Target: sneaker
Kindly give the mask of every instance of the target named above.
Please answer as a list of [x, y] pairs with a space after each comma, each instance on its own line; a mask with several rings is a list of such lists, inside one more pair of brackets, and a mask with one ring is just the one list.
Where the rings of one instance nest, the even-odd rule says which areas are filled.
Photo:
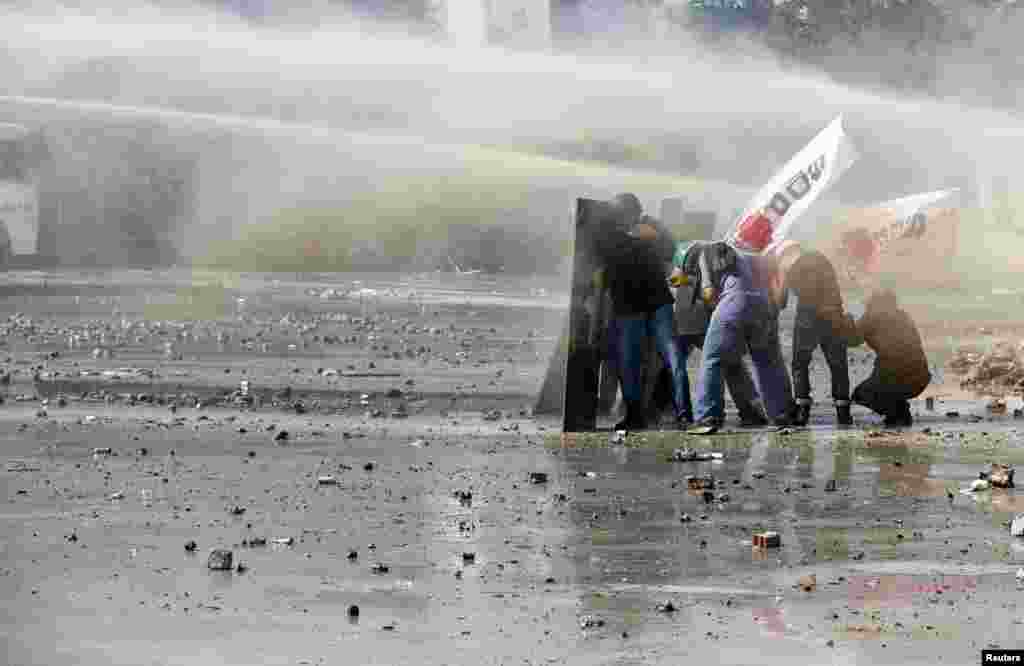
[[803, 427], [807, 425], [810, 418], [811, 408], [811, 404], [798, 404], [792, 418], [792, 425]]
[[850, 405], [846, 404], [846, 405], [836, 405], [837, 417], [837, 425], [842, 426], [852, 426], [853, 422]]
[[687, 430], [687, 434], [696, 435], [710, 435], [716, 433], [722, 426], [722, 420], [711, 417], [703, 419]]

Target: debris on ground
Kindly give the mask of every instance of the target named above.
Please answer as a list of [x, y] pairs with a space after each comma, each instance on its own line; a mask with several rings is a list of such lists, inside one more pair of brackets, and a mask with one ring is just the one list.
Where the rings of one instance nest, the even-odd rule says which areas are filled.
[[350, 605], [347, 612], [349, 618], [358, 618], [360, 614], [360, 610], [358, 605]]
[[753, 546], [756, 548], [781, 548], [781, 537], [777, 532], [770, 531], [753, 535]]
[[531, 472], [529, 477], [530, 483], [535, 484], [542, 484], [547, 483], [548, 479], [548, 474], [543, 472]]
[[998, 463], [992, 463], [990, 471], [979, 475], [982, 480], [987, 479], [993, 488], [1014, 488], [1014, 468]]
[[222, 549], [215, 549], [210, 552], [207, 565], [209, 570], [226, 571], [231, 571], [233, 563], [233, 554], [230, 550]]
[[185, 551], [191, 553], [197, 551], [197, 543], [193, 540], [189, 540], [184, 547]]
[[602, 627], [606, 625], [603, 619], [596, 618], [592, 616], [584, 616], [579, 620], [580, 627], [584, 630]]
[[981, 353], [964, 348], [958, 349], [948, 364], [951, 370], [962, 377], [960, 384], [962, 388], [969, 388], [980, 393], [986, 393], [999, 396], [1011, 391], [1024, 388], [1024, 362], [1020, 355], [1021, 347], [1005, 341], [995, 344], [989, 352]]
[[293, 546], [295, 542], [294, 537], [285, 537], [281, 538], [276, 538], [272, 541], [278, 545], [289, 546]]
[[690, 476], [686, 478], [688, 488], [692, 490], [712, 490], [715, 486], [715, 480], [713, 476], [709, 475], [702, 476]]
[[274, 436], [273, 441], [278, 442], [283, 442], [289, 440], [290, 436], [287, 430], [281, 430]]
[[675, 613], [678, 609], [673, 603], [672, 601], [667, 601], [662, 603], [657, 606], [657, 611], [661, 613], [672, 614], [670, 613]]
[[379, 562], [374, 564], [371, 568], [371, 572], [375, 574], [382, 575], [387, 573], [391, 570], [389, 566]]
[[331, 475], [322, 475], [317, 477], [317, 481], [318, 485], [323, 486], [335, 486], [339, 484], [339, 482], [337, 478]]
[[674, 451], [672, 455], [672, 461], [677, 462], [699, 462], [715, 460], [722, 460], [724, 457], [723, 453], [715, 452], [700, 451], [688, 448], [681, 448]]

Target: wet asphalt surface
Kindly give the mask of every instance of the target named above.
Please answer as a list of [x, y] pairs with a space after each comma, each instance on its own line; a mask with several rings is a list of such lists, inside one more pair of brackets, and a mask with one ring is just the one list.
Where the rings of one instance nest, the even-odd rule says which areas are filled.
[[[856, 409], [857, 428], [835, 430], [827, 402], [818, 402], [812, 427], [788, 433], [732, 430], [709, 438], [670, 432], [631, 433], [623, 444], [610, 443], [607, 433], [562, 438], [556, 421], [520, 415], [530, 401], [519, 386], [540, 385], [548, 350], [521, 351], [529, 327], [539, 339], [558, 333], [558, 316], [545, 326], [522, 317], [503, 328], [510, 346], [484, 366], [427, 363], [397, 369], [417, 382], [408, 418], [390, 418], [384, 379], [342, 386], [313, 373], [316, 366], [359, 355], [349, 347], [318, 352], [296, 373], [273, 354], [235, 352], [275, 381], [318, 389], [322, 405], [301, 415], [272, 404], [253, 409], [136, 404], [76, 397], [63, 406], [10, 399], [0, 410], [2, 520], [0, 640], [11, 664], [477, 664], [481, 663], [676, 664], [696, 659], [722, 664], [977, 663], [985, 646], [1019, 647], [1022, 594], [1014, 574], [1024, 563], [1024, 541], [1011, 537], [1005, 523], [1024, 508], [1015, 489], [961, 493], [991, 463], [1024, 461], [1020, 420], [986, 412], [982, 401], [941, 402], [934, 413], [915, 403], [919, 423], [905, 433], [879, 433], [872, 417]], [[364, 390], [386, 413], [376, 418], [329, 395]], [[670, 462], [671, 452], [682, 445], [723, 453], [721, 462]], [[87, 348], [49, 361], [47, 372], [93, 366]], [[230, 548], [243, 572], [206, 569], [212, 548]], [[178, 383], [230, 386], [218, 362]], [[47, 343], [7, 340], [13, 368]], [[761, 529], [780, 533], [781, 548], [755, 549], [750, 540]], [[7, 397], [53, 386], [16, 375]], [[687, 477], [708, 474], [717, 480], [711, 495], [687, 489]], [[482, 358], [488, 345], [466, 347], [455, 335], [451, 346]], [[510, 319], [480, 305], [473, 321]], [[148, 343], [109, 362], [116, 366], [131, 352], [143, 364]], [[828, 389], [818, 361], [814, 388]], [[503, 363], [502, 381], [483, 383]]]

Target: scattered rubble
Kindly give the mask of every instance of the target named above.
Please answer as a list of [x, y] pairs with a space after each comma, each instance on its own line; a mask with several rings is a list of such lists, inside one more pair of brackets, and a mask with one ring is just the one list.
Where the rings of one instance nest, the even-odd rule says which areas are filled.
[[215, 549], [210, 552], [207, 565], [208, 569], [219, 571], [231, 571], [233, 564], [233, 554], [230, 550], [222, 549]]
[[770, 531], [753, 535], [752, 545], [756, 548], [768, 549], [781, 547], [781, 537], [777, 532]]
[[1021, 346], [1006, 342], [998, 342], [989, 351], [982, 353], [962, 348], [957, 350], [948, 365], [952, 371], [961, 376], [961, 388], [968, 388], [983, 393], [1000, 396], [1009, 392], [1017, 392], [1024, 389], [1024, 362], [1021, 358]]

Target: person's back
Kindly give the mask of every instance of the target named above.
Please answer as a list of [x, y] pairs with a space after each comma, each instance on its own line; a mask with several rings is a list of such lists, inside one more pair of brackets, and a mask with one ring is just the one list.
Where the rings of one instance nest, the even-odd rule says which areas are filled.
[[664, 232], [662, 225], [652, 218], [645, 216], [639, 222], [656, 228], [659, 232], [658, 238], [652, 241], [633, 236], [625, 229], [608, 230], [599, 241], [598, 250], [605, 267], [609, 288], [617, 316], [639, 315], [655, 311], [661, 306], [674, 303], [667, 282], [668, 266], [674, 249], [670, 236]]
[[868, 301], [865, 313], [858, 326], [867, 344], [877, 354], [876, 367], [883, 380], [914, 387], [920, 384], [925, 387], [931, 378], [928, 363], [920, 333], [910, 316], [898, 306], [891, 292], [876, 292]]
[[877, 354], [873, 374], [853, 391], [853, 402], [870, 408], [885, 417], [885, 424], [890, 427], [910, 426], [913, 422], [908, 401], [920, 395], [930, 382], [931, 376], [921, 337], [910, 316], [899, 307], [895, 295], [890, 291], [884, 290], [872, 294], [868, 301], [865, 314], [857, 325], [866, 342]]

